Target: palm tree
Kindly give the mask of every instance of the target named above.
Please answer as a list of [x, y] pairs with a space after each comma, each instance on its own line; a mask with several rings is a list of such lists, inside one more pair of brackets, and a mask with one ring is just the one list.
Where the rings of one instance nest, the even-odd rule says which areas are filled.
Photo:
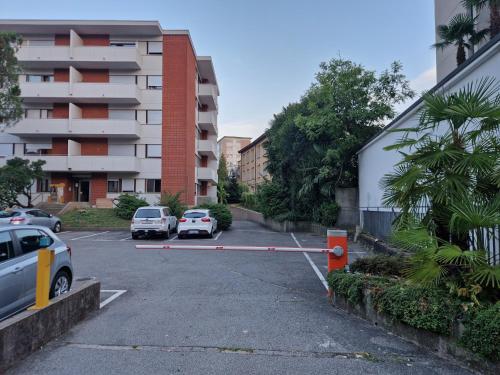
[[499, 12], [500, 4], [500, 0], [462, 0], [463, 6], [467, 8], [474, 8], [478, 11], [489, 5], [490, 11], [490, 25], [489, 29], [490, 33], [490, 37], [493, 38], [500, 33], [500, 10]]
[[477, 18], [466, 14], [461, 13], [454, 16], [448, 25], [439, 25], [437, 28], [437, 32], [442, 42], [435, 43], [432, 47], [436, 48], [443, 49], [451, 45], [457, 46], [457, 52], [456, 57], [457, 65], [460, 65], [466, 61], [466, 53], [465, 48], [470, 49], [484, 39], [488, 31], [488, 29], [477, 31], [475, 30]]

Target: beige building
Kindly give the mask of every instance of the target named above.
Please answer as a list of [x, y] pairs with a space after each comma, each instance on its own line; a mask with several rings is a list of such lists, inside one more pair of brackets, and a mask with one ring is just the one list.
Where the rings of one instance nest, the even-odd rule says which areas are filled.
[[241, 182], [249, 186], [250, 190], [255, 192], [257, 186], [264, 182], [266, 179], [270, 179], [270, 175], [266, 169], [268, 160], [264, 146], [267, 140], [266, 134], [264, 133], [248, 145], [240, 150], [241, 158]]
[[224, 155], [226, 162], [229, 175], [233, 174], [240, 175], [239, 169], [240, 165], [240, 161], [241, 155], [238, 151], [250, 144], [252, 138], [248, 137], [224, 136], [218, 142], [219, 149], [220, 155]]

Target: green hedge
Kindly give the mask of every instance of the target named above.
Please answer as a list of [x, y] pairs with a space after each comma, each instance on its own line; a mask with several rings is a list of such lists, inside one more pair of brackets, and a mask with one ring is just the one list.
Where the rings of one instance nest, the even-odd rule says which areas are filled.
[[210, 209], [214, 215], [217, 220], [217, 226], [219, 230], [228, 230], [232, 223], [232, 215], [227, 205], [221, 204], [204, 204], [197, 207], [199, 208]]
[[350, 270], [353, 272], [357, 272], [374, 275], [383, 276], [401, 276], [406, 263], [405, 258], [400, 256], [382, 255], [376, 255], [356, 259], [350, 266]]
[[115, 213], [120, 218], [128, 220], [132, 218], [136, 210], [140, 207], [149, 206], [148, 202], [133, 195], [129, 194], [122, 194], [115, 200], [116, 204]]
[[500, 361], [500, 301], [495, 304], [481, 309], [464, 322], [465, 329], [459, 343], [466, 348], [494, 361]]
[[362, 303], [364, 290], [370, 290], [372, 295], [371, 302], [373, 308], [389, 317], [413, 327], [444, 335], [450, 335], [453, 322], [461, 320], [465, 328], [462, 336], [459, 341], [460, 345], [492, 361], [500, 361], [500, 303], [478, 307], [474, 307], [443, 289], [434, 287], [423, 287], [416, 285], [408, 284], [401, 280], [378, 276], [372, 276], [360, 273], [346, 273], [342, 271], [334, 271], [329, 273], [327, 278], [329, 286], [334, 290], [336, 294], [345, 298], [352, 304]]

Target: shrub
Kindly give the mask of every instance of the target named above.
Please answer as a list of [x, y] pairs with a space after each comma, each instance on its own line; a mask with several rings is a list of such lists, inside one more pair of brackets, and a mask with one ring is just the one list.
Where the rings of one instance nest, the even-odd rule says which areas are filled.
[[336, 202], [332, 201], [330, 202], [325, 202], [320, 205], [317, 209], [313, 211], [313, 220], [325, 226], [332, 226], [336, 223], [338, 215], [339, 209], [340, 209]]
[[273, 218], [288, 211], [287, 204], [287, 197], [286, 193], [283, 188], [279, 183], [271, 181], [266, 181], [258, 187], [256, 195], [258, 210], [263, 213], [264, 217], [269, 217]]
[[329, 273], [327, 277], [329, 285], [336, 294], [345, 297], [350, 303], [357, 304], [362, 301], [364, 289], [370, 289], [375, 294], [377, 294], [388, 286], [394, 284], [396, 281], [380, 277], [371, 277], [366, 275], [355, 273], [348, 273], [341, 271], [334, 271]]
[[241, 198], [241, 202], [244, 207], [250, 209], [256, 209], [256, 195], [248, 191], [245, 192], [243, 192]]
[[459, 343], [466, 348], [483, 356], [493, 361], [500, 361], [500, 302], [497, 303], [487, 308], [482, 309], [475, 314], [470, 320], [464, 323], [465, 329]]
[[119, 217], [125, 219], [131, 219], [136, 211], [139, 207], [149, 206], [148, 202], [143, 199], [141, 199], [134, 195], [128, 194], [121, 194], [115, 201], [116, 206], [115, 210], [115, 214]]
[[227, 205], [221, 204], [205, 204], [198, 206], [199, 208], [210, 209], [214, 215], [217, 221], [217, 225], [219, 230], [227, 230], [231, 226], [232, 222], [232, 215]]
[[169, 207], [171, 214], [177, 217], [177, 218], [181, 218], [183, 214], [187, 209], [187, 207], [180, 199], [181, 192], [174, 194], [166, 193], [162, 193], [160, 201], [160, 205]]
[[400, 256], [380, 255], [375, 255], [356, 259], [350, 266], [350, 270], [353, 272], [357, 272], [381, 276], [402, 276], [402, 272], [406, 262], [404, 258]]
[[450, 334], [451, 327], [454, 320], [460, 313], [460, 300], [451, 297], [448, 291], [434, 287], [423, 287], [415, 285], [410, 285], [398, 283], [383, 290], [373, 298], [374, 307], [380, 312], [384, 313], [395, 319], [414, 327], [446, 335]]

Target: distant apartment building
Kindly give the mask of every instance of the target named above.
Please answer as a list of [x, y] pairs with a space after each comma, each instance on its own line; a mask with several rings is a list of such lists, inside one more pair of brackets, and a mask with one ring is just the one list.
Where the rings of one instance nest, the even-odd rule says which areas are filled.
[[161, 192], [182, 192], [182, 198], [188, 204], [216, 200], [217, 168], [218, 162], [217, 143], [218, 85], [211, 57], [197, 56], [188, 30], [164, 30], [157, 21], [74, 21], [52, 20], [1, 20], [0, 31], [13, 31], [21, 35], [24, 41], [16, 56], [23, 71], [19, 78], [25, 116], [15, 125], [0, 133], [0, 166], [10, 158], [17, 157], [33, 160], [44, 159], [46, 177], [34, 185], [36, 203], [52, 199], [60, 202], [79, 201], [95, 204], [98, 199], [112, 199], [123, 193], [136, 193], [151, 203], [158, 202]]
[[241, 182], [249, 187], [251, 191], [255, 192], [258, 185], [262, 184], [266, 179], [270, 179], [270, 175], [266, 169], [268, 160], [264, 146], [267, 140], [266, 134], [264, 133], [248, 145], [240, 150], [241, 158]]
[[[437, 31], [438, 25], [447, 25], [454, 16], [461, 13], [469, 14], [477, 18], [477, 29], [489, 28], [489, 6], [483, 7], [478, 15], [475, 9], [463, 7], [462, 0], [434, 0], [435, 16], [435, 26]], [[436, 49], [436, 69], [437, 81], [440, 81], [449, 74], [457, 67], [456, 56], [457, 46], [449, 46], [444, 49]], [[474, 51], [478, 49], [488, 41], [484, 40], [481, 44], [466, 52], [468, 57], [472, 55]], [[441, 41], [439, 36], [436, 32], [436, 43]]]
[[242, 148], [250, 144], [251, 138], [247, 137], [225, 136], [218, 141], [220, 155], [224, 155], [227, 165], [229, 175], [235, 175], [239, 177], [241, 175], [240, 170], [240, 165], [241, 155], [239, 152]]

